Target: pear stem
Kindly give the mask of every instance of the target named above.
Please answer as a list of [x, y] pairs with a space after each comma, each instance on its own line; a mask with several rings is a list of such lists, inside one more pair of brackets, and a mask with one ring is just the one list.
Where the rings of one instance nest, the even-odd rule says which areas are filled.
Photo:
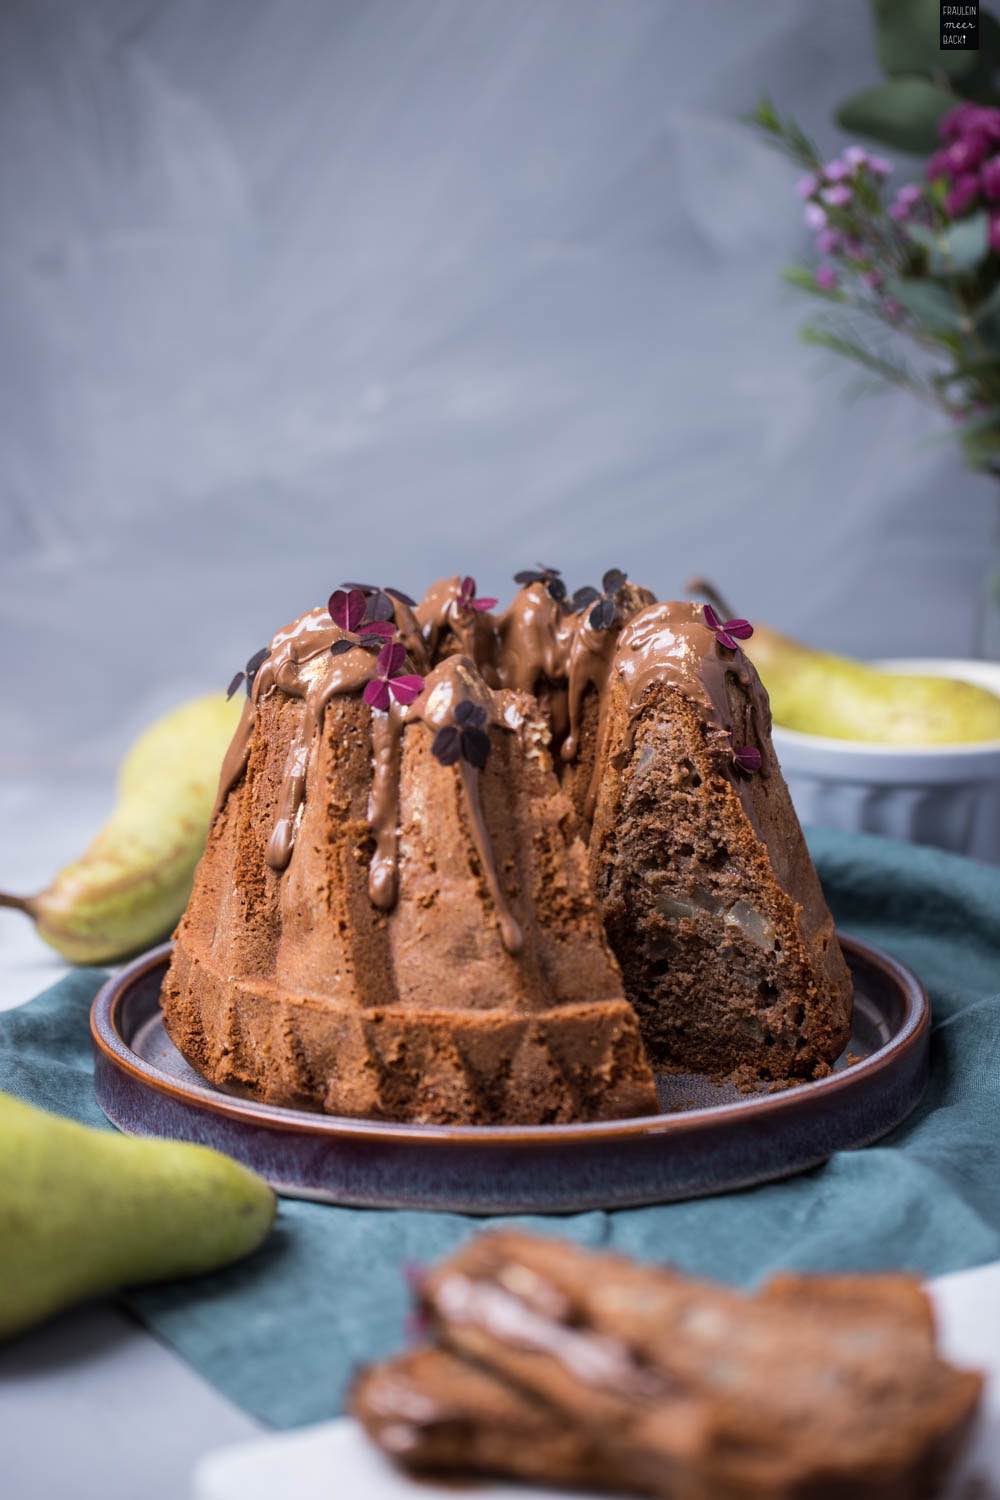
[[0, 908], [8, 908], [21, 911], [33, 918], [35, 917], [35, 903], [31, 898], [21, 897], [8, 893], [0, 891]]
[[731, 607], [711, 582], [696, 575], [686, 582], [685, 590], [688, 594], [704, 596], [712, 606], [723, 619], [733, 618], [733, 611]]

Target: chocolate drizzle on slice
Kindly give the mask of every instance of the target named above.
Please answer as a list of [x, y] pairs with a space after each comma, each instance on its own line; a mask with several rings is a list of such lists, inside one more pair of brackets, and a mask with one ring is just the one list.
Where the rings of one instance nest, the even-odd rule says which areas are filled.
[[559, 1293], [553, 1288], [553, 1308], [549, 1310], [514, 1294], [497, 1280], [474, 1279], [455, 1271], [437, 1280], [429, 1294], [434, 1314], [445, 1324], [472, 1324], [506, 1346], [548, 1356], [559, 1362], [574, 1378], [590, 1386], [643, 1400], [663, 1394], [666, 1382], [657, 1372], [639, 1362], [624, 1341], [562, 1320], [558, 1315]]

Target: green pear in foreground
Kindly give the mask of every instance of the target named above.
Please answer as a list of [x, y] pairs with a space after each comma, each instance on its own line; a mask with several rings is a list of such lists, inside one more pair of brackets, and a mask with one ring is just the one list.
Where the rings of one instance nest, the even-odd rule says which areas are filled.
[[125, 758], [119, 774], [117, 803], [108, 822], [80, 858], [62, 870], [47, 889], [35, 897], [24, 898], [0, 894], [0, 904], [21, 909], [35, 919], [40, 936], [70, 961], [82, 964], [114, 961], [151, 945], [171, 931], [185, 908], [198, 861], [204, 848], [222, 760], [239, 718], [241, 703], [216, 694], [189, 701], [156, 722], [138, 739]]
[[126, 1286], [198, 1275], [249, 1255], [266, 1237], [275, 1216], [275, 1195], [264, 1181], [228, 1157], [204, 1147], [169, 1141], [139, 1139], [92, 1129], [40, 1110], [0, 1093], [0, 1339], [7, 1337], [74, 1303]]
[[[952, 678], [895, 673], [856, 660], [814, 650], [755, 621], [753, 636], [743, 645], [767, 689], [775, 723], [793, 730], [840, 739], [909, 747], [971, 744], [1000, 738], [1000, 697], [984, 688]], [[702, 580], [691, 580], [689, 591], [705, 595], [723, 618], [732, 618], [732, 612], [712, 587]]]

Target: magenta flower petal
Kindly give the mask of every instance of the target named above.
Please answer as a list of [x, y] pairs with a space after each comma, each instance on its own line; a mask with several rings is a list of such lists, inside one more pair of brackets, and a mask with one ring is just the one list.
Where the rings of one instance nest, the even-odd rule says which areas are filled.
[[814, 231], [822, 229], [828, 223], [827, 214], [820, 204], [810, 202], [805, 205], [803, 213], [804, 220], [808, 228]]
[[760, 753], [756, 748], [748, 746], [734, 748], [734, 760], [739, 769], [749, 775], [760, 771], [762, 764], [762, 758]]
[[361, 636], [375, 636], [387, 641], [392, 640], [396, 632], [396, 627], [388, 622], [368, 621], [360, 624], [357, 628], [357, 633]]
[[399, 676], [391, 679], [388, 684], [389, 690], [397, 702], [405, 706], [411, 704], [420, 695], [424, 688], [424, 679], [417, 674]]
[[741, 618], [726, 621], [723, 627], [726, 633], [739, 639], [747, 639], [753, 635], [753, 628], [750, 622]]
[[821, 191], [820, 196], [823, 201], [832, 207], [844, 207], [851, 202], [853, 195], [852, 189], [845, 183], [837, 183], [832, 186]]
[[463, 601], [468, 601], [472, 599], [475, 594], [476, 586], [474, 578], [467, 575], [462, 579], [460, 587], [460, 595]]
[[716, 633], [716, 638], [719, 644], [730, 650], [736, 651], [738, 648], [738, 642], [724, 629], [719, 629]]
[[705, 623], [711, 631], [716, 631], [722, 628], [722, 623], [713, 607], [708, 603], [703, 606], [703, 616]]
[[329, 597], [328, 610], [335, 624], [340, 628], [353, 632], [363, 619], [366, 608], [366, 596], [360, 588], [354, 588], [347, 592], [338, 589]]
[[405, 660], [406, 653], [405, 648], [401, 643], [386, 643], [378, 654], [376, 666], [381, 676], [388, 678], [398, 673]]
[[981, 189], [985, 197], [992, 202], [1000, 201], [1000, 157], [993, 157], [981, 167], [979, 177]]
[[484, 597], [471, 600], [471, 607], [478, 612], [486, 612], [494, 608], [498, 601], [496, 597]]
[[385, 678], [379, 677], [371, 680], [366, 684], [363, 693], [363, 698], [366, 704], [375, 709], [385, 711], [390, 707], [389, 687]]
[[959, 176], [945, 199], [945, 208], [952, 217], [958, 217], [965, 213], [977, 199], [979, 190], [979, 178], [975, 172], [966, 172]]

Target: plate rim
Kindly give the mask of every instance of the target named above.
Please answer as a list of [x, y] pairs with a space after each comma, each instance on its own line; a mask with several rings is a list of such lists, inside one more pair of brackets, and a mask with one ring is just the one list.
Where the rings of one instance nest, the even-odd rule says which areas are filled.
[[469, 1147], [536, 1147], [544, 1143], [566, 1147], [715, 1130], [721, 1124], [795, 1112], [806, 1100], [821, 1101], [851, 1091], [901, 1062], [928, 1034], [931, 1022], [930, 1001], [924, 984], [908, 966], [876, 946], [838, 931], [836, 937], [847, 954], [879, 972], [905, 999], [904, 1019], [890, 1041], [852, 1067], [769, 1094], [753, 1094], [742, 1100], [655, 1115], [635, 1116], [621, 1119], [536, 1125], [421, 1124], [327, 1115], [224, 1094], [202, 1085], [179, 1083], [157, 1067], [138, 1058], [124, 1040], [117, 1026], [118, 1011], [128, 991], [151, 971], [167, 962], [174, 946], [169, 939], [131, 961], [101, 985], [90, 1008], [91, 1044], [112, 1066], [169, 1099], [246, 1125], [340, 1141]]

